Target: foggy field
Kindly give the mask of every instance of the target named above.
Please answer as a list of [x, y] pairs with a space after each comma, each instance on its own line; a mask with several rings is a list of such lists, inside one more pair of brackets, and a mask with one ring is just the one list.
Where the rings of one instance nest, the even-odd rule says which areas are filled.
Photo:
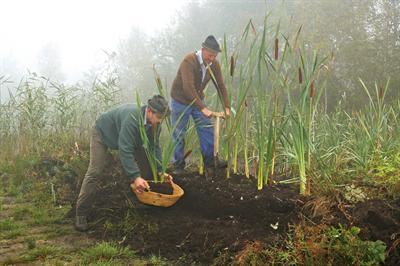
[[[249, 1], [173, 1], [168, 8], [153, 0], [150, 4], [133, 6], [120, 2], [120, 7], [108, 7], [115, 35], [107, 30], [107, 1], [98, 4], [99, 17], [92, 15], [91, 24], [82, 17], [87, 7], [96, 13], [96, 4], [75, 9], [87, 34], [105, 35], [79, 50], [78, 30], [71, 25], [61, 27], [60, 32], [77, 31], [69, 37], [77, 51], [66, 55], [58, 38], [42, 44], [30, 63], [21, 59], [22, 50], [0, 47], [0, 263], [7, 265], [352, 265], [399, 265], [400, 255], [400, 1], [306, 1]], [[200, 49], [203, 41], [210, 33], [216, 37], [222, 50], [217, 56], [228, 93], [231, 116], [220, 120], [218, 156], [228, 162], [227, 170], [218, 170], [213, 177], [206, 176], [198, 137], [192, 120], [185, 139], [187, 162], [185, 172], [174, 176], [174, 181], [185, 190], [184, 196], [173, 207], [163, 208], [139, 204], [131, 190], [118, 153], [114, 152], [102, 176], [95, 204], [90, 212], [90, 229], [85, 233], [74, 231], [75, 205], [89, 162], [91, 128], [100, 114], [127, 102], [143, 106], [153, 94], [160, 94], [171, 100], [171, 86], [182, 59], [187, 53]], [[204, 101], [211, 111], [224, 112], [224, 104], [211, 81], [207, 86]], [[171, 120], [168, 116], [163, 122], [160, 140], [162, 148], [173, 149]], [[124, 20], [131, 15], [122, 8], [140, 10], [148, 23]], [[167, 152], [165, 166], [172, 175], [172, 155]], [[81, 61], [89, 51], [99, 55], [86, 62]], [[165, 17], [150, 10], [165, 7]], [[65, 67], [66, 57], [75, 60], [72, 67]], [[44, 28], [40, 36], [54, 36]], [[57, 12], [50, 4], [47, 13]], [[32, 35], [32, 44], [39, 41]], [[35, 9], [45, 4], [39, 1]]]

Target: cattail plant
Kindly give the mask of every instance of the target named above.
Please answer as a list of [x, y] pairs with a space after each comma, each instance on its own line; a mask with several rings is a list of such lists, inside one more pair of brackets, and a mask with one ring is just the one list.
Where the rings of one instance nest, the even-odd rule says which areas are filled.
[[303, 80], [302, 74], [301, 67], [298, 67], [298, 78], [299, 84], [302, 84]]
[[[382, 147], [384, 139], [384, 136], [387, 136], [389, 129], [388, 117], [390, 115], [388, 107], [385, 103], [385, 97], [389, 84], [389, 79], [384, 88], [378, 88], [377, 84], [375, 84], [375, 100], [369, 90], [363, 81], [360, 78], [360, 82], [369, 99], [369, 103], [367, 106], [366, 111], [361, 113], [357, 115], [357, 121], [360, 127], [364, 133], [365, 139], [365, 145], [368, 145], [372, 151], [371, 155], [372, 154], [380, 154], [382, 151]], [[365, 167], [372, 157], [365, 160]]]
[[[143, 146], [149, 165], [153, 178], [154, 182], [164, 182], [164, 174], [159, 176], [158, 169], [159, 162], [156, 157], [161, 157], [161, 152], [158, 141], [157, 142], [160, 132], [160, 127], [153, 128], [153, 139], [149, 139], [146, 130], [144, 118], [141, 114], [138, 116], [133, 118], [138, 122], [139, 127], [138, 125], [141, 141], [142, 139]], [[138, 93], [136, 93], [136, 102], [137, 108], [141, 108], [142, 104], [141, 105], [140, 97]]]

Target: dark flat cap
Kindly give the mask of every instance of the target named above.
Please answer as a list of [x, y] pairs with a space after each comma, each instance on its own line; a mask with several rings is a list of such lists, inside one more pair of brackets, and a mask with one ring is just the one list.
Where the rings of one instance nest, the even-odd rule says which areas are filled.
[[163, 96], [159, 95], [155, 95], [150, 99], [148, 101], [148, 106], [154, 113], [158, 113], [164, 115], [169, 115], [170, 113], [170, 109], [168, 103]]
[[207, 49], [211, 50], [216, 53], [221, 52], [220, 47], [217, 41], [213, 35], [209, 35], [202, 44], [202, 47]]

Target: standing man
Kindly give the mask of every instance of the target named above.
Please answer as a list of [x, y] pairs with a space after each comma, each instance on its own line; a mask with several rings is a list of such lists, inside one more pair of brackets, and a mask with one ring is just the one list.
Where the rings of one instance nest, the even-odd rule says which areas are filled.
[[[230, 116], [230, 110], [227, 92], [223, 79], [219, 62], [215, 59], [219, 52], [221, 52], [220, 47], [214, 36], [209, 35], [202, 44], [202, 48], [185, 56], [179, 67], [176, 77], [172, 85], [171, 94], [172, 122], [175, 129], [173, 135], [176, 145], [174, 156], [174, 174], [182, 174], [185, 166], [184, 155], [184, 140], [190, 115], [194, 120], [200, 143], [203, 160], [206, 170], [214, 167], [214, 137], [213, 126], [211, 120], [212, 111], [208, 109], [203, 101], [204, 97], [204, 90], [211, 78], [224, 102], [226, 115]], [[217, 168], [226, 168], [227, 162], [223, 160], [218, 160], [216, 164]]]
[[[144, 125], [148, 139], [155, 149], [157, 160], [161, 163], [161, 150], [159, 144], [159, 138], [161, 130], [160, 124], [164, 117], [170, 113], [168, 103], [161, 95], [156, 95], [149, 99], [147, 105], [140, 108], [133, 104], [125, 104], [103, 114], [97, 119], [92, 131], [90, 143], [90, 161], [88, 169], [82, 183], [76, 206], [76, 213], [75, 228], [80, 231], [88, 230], [87, 215], [93, 204], [93, 200], [96, 193], [99, 189], [99, 179], [105, 167], [110, 160], [110, 153], [107, 149], [118, 150], [120, 159], [125, 172], [127, 176], [135, 186], [136, 191], [140, 193], [149, 188], [149, 185], [146, 179], [151, 179], [152, 175], [144, 148], [140, 133], [140, 127]], [[168, 175], [166, 180], [172, 180], [172, 177]]]

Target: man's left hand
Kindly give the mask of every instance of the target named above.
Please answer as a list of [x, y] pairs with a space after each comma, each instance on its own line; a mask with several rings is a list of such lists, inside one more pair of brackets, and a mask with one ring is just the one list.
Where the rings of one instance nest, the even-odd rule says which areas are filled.
[[231, 108], [227, 107], [225, 109], [225, 114], [226, 118], [229, 118], [230, 116], [230, 109]]
[[166, 182], [170, 182], [170, 184], [173, 180], [173, 177], [169, 174], [168, 173], [164, 173], [163, 176], [163, 177]]

